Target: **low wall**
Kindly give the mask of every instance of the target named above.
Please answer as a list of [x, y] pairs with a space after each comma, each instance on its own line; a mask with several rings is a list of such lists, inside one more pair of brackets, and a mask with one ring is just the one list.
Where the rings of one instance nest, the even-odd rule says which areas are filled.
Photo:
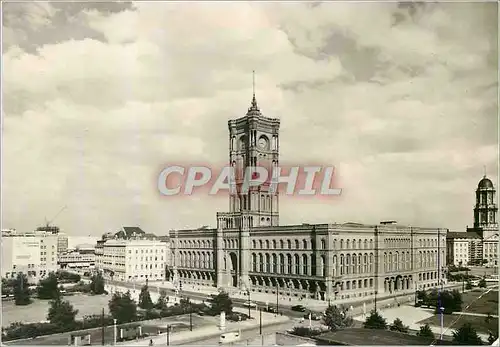
[[281, 346], [284, 345], [291, 345], [296, 346], [298, 345], [307, 343], [316, 345], [317, 344], [316, 340], [310, 338], [293, 335], [286, 333], [280, 332], [276, 332], [275, 334], [276, 344]]
[[297, 336], [285, 333], [279, 332], [272, 333], [263, 335], [259, 335], [253, 338], [245, 340], [232, 343], [231, 345], [240, 346], [271, 346], [275, 345], [282, 346], [287, 345], [291, 346], [295, 346], [307, 343], [316, 345], [316, 341], [312, 339], [304, 337]]

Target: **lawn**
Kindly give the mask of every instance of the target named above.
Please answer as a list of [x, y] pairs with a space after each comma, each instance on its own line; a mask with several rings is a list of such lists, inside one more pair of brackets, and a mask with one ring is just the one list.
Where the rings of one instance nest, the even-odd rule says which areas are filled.
[[[448, 329], [453, 331], [461, 327], [465, 323], [471, 323], [478, 333], [488, 334], [490, 329], [498, 332], [498, 325], [499, 323], [498, 318], [492, 318], [488, 324], [486, 321], [486, 317], [480, 316], [474, 316], [453, 314], [451, 315], [443, 315], [444, 323], [443, 325], [444, 329]], [[435, 315], [417, 323], [420, 325], [428, 324], [432, 326], [440, 326], [440, 315]]]
[[474, 290], [476, 291], [467, 292], [462, 294], [463, 303], [462, 307], [462, 311], [473, 313], [488, 314], [494, 315], [498, 315], [498, 290], [493, 290], [487, 293], [482, 290]]
[[[13, 322], [32, 323], [43, 321], [45, 322], [49, 307], [49, 300], [42, 300], [34, 299], [32, 304], [25, 306], [15, 306], [14, 301], [2, 301], [2, 326], [7, 327]], [[88, 295], [75, 295], [63, 297], [63, 299], [69, 301], [78, 312], [77, 319], [87, 315], [101, 314], [103, 307], [106, 313], [108, 312], [108, 303], [111, 297], [110, 295], [98, 295], [94, 296]]]
[[[172, 326], [171, 334], [175, 334], [179, 332], [188, 330], [190, 326], [189, 319], [189, 315], [183, 315], [181, 316], [169, 317], [158, 320], [141, 323], [139, 322], [130, 324], [140, 324], [142, 327], [142, 332], [151, 335], [149, 336], [156, 335], [159, 329], [166, 326], [167, 324]], [[24, 340], [16, 342], [5, 342], [5, 345], [68, 345], [68, 340], [71, 333], [66, 333], [48, 336], [44, 336], [29, 340]], [[197, 315], [192, 315], [193, 329], [208, 325], [213, 324], [213, 320], [209, 318], [201, 317]], [[100, 345], [102, 340], [102, 329], [100, 328], [85, 330], [91, 334], [91, 345]], [[104, 336], [105, 344], [112, 344], [114, 336], [114, 330], [112, 326], [107, 328], [106, 326]], [[118, 327], [117, 332], [119, 337], [119, 329]], [[122, 326], [126, 326], [129, 324], [125, 324]]]

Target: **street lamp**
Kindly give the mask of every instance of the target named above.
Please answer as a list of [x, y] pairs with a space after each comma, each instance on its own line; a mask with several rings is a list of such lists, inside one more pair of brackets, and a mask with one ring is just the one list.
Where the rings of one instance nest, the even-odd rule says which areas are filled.
[[167, 325], [167, 328], [166, 341], [168, 347], [170, 344], [170, 334], [171, 326], [169, 325]]
[[279, 313], [279, 285], [277, 285], [276, 288], [276, 315], [280, 314]]
[[259, 321], [259, 335], [262, 335], [262, 309], [263, 308], [259, 307], [259, 318], [260, 316]]
[[113, 319], [114, 329], [114, 334], [113, 345], [116, 345], [117, 339], [117, 319]]
[[251, 302], [250, 289], [247, 289], [248, 301], [248, 313], [250, 319], [251, 317]]

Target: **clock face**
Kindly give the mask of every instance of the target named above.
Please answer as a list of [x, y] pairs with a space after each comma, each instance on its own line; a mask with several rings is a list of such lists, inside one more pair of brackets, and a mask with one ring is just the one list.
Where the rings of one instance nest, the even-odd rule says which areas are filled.
[[259, 147], [263, 149], [266, 148], [267, 144], [267, 140], [263, 137], [261, 137], [258, 142]]

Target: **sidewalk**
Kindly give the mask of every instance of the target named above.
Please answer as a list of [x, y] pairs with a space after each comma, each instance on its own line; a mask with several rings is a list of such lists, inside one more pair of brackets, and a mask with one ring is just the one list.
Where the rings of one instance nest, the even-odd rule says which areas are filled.
[[[183, 331], [179, 332], [171, 331], [168, 338], [170, 345], [173, 345], [183, 343], [188, 343], [191, 341], [198, 341], [202, 338], [212, 338], [220, 335], [222, 332], [217, 325], [210, 325], [202, 327], [196, 328], [191, 331]], [[226, 327], [223, 331], [249, 330], [257, 328], [260, 322], [259, 311], [253, 310], [252, 315], [253, 319], [241, 322], [228, 322], [226, 319]], [[167, 334], [165, 333], [160, 335], [136, 341], [129, 341], [117, 344], [121, 345], [142, 346], [148, 346], [150, 341], [153, 340], [154, 346], [162, 345], [166, 345], [167, 341]], [[283, 316], [277, 316], [266, 312], [262, 312], [262, 326], [265, 327], [282, 324], [290, 321], [289, 317]], [[248, 313], [248, 310], [237, 308], [233, 311]]]

